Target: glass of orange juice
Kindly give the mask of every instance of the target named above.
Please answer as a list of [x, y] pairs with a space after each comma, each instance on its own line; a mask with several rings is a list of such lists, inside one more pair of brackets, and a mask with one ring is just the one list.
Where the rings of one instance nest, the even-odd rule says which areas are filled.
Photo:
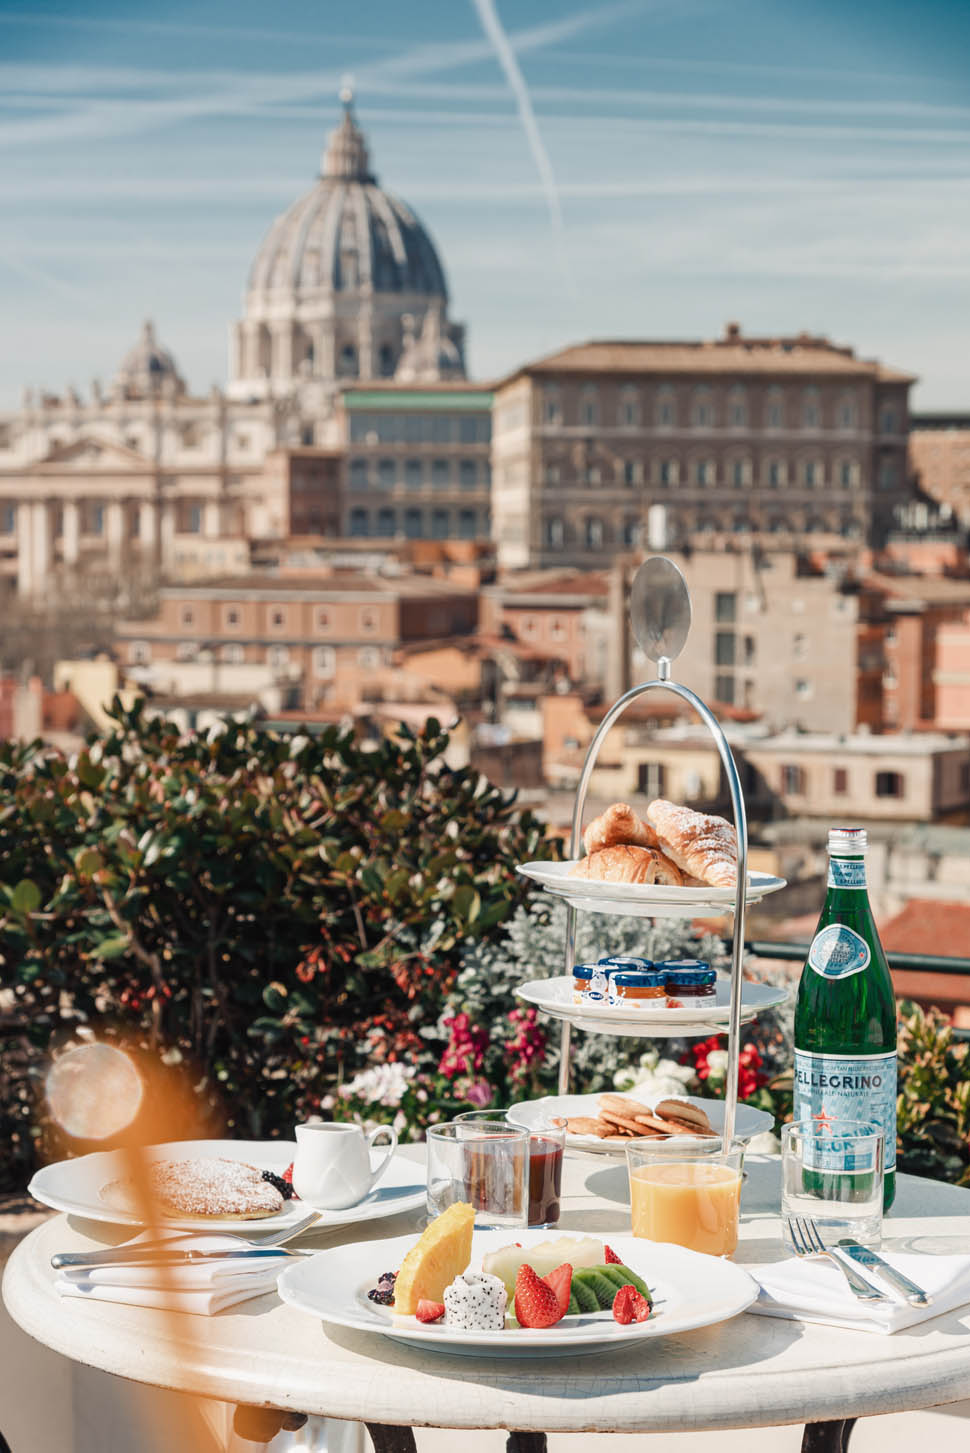
[[732, 1255], [737, 1245], [743, 1146], [739, 1141], [725, 1147], [719, 1138], [693, 1138], [676, 1135], [633, 1140], [626, 1147], [630, 1183], [633, 1235], [659, 1242], [674, 1243], [699, 1252], [717, 1256]]

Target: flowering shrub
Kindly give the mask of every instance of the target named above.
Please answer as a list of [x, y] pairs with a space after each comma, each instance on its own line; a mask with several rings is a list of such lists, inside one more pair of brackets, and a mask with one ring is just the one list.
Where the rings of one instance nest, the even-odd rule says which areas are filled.
[[[112, 731], [70, 759], [39, 744], [0, 743], [0, 977], [7, 1027], [0, 1045], [0, 1185], [21, 1185], [34, 1167], [37, 1137], [52, 1133], [35, 1109], [35, 1088], [49, 1051], [83, 1028], [185, 1063], [201, 1105], [221, 1110], [229, 1133], [254, 1136], [285, 1134], [363, 1068], [403, 1062], [433, 1076], [443, 1048], [436, 1024], [467, 944], [496, 934], [528, 890], [513, 864], [558, 852], [540, 823], [477, 773], [445, 764], [448, 736], [433, 719], [419, 735], [404, 726], [375, 745], [362, 746], [349, 731], [329, 727], [316, 736], [278, 737], [242, 722], [205, 736], [183, 735], [174, 724], [116, 704]], [[410, 1094], [394, 1079], [383, 1096]]]
[[899, 1169], [908, 1173], [949, 1180], [959, 1185], [970, 1186], [970, 1043], [955, 1041], [951, 1025], [938, 1010], [925, 1011], [909, 1001], [900, 1003], [899, 1050], [899, 1091], [897, 1107]]

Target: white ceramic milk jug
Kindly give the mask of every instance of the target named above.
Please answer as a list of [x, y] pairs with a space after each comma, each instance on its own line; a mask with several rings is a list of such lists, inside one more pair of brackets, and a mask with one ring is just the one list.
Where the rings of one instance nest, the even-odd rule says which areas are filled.
[[[311, 1207], [327, 1210], [343, 1210], [356, 1205], [373, 1189], [385, 1171], [397, 1145], [397, 1133], [389, 1126], [378, 1126], [366, 1136], [359, 1126], [350, 1123], [322, 1122], [296, 1126], [297, 1149], [293, 1169], [293, 1186], [297, 1195]], [[386, 1152], [375, 1171], [371, 1170], [369, 1150], [382, 1135], [389, 1138]]]

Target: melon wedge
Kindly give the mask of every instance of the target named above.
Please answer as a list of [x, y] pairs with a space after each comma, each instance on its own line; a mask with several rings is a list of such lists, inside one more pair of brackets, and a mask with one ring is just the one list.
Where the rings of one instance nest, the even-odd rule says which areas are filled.
[[445, 1289], [469, 1265], [475, 1212], [471, 1204], [456, 1202], [427, 1226], [419, 1239], [407, 1254], [398, 1273], [394, 1289], [394, 1312], [410, 1316], [416, 1313], [419, 1300], [424, 1299], [440, 1303]]

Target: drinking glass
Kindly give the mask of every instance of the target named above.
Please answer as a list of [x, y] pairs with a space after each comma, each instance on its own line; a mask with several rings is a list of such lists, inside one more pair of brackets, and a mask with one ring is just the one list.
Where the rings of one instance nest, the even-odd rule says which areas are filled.
[[[559, 1222], [563, 1159], [565, 1147], [566, 1125], [564, 1120], [549, 1120], [529, 1131], [529, 1194], [528, 1225], [535, 1228], [552, 1227]], [[486, 1109], [464, 1112], [458, 1115], [456, 1121], [466, 1123], [480, 1123], [498, 1118], [504, 1111]]]
[[826, 1243], [845, 1239], [876, 1246], [881, 1238], [883, 1205], [884, 1133], [878, 1125], [863, 1121], [814, 1118], [796, 1121], [782, 1126], [782, 1219], [794, 1216], [814, 1218]]
[[529, 1201], [529, 1131], [509, 1124], [501, 1119], [488, 1120], [454, 1121], [430, 1127], [427, 1132], [427, 1208], [429, 1217], [436, 1217], [457, 1201], [470, 1203], [475, 1209], [475, 1226], [479, 1228], [502, 1228], [527, 1226]]
[[674, 1244], [718, 1257], [732, 1254], [737, 1247], [740, 1194], [744, 1145], [736, 1141], [725, 1147], [720, 1138], [690, 1138], [682, 1136], [663, 1136], [631, 1141], [626, 1147], [630, 1186], [633, 1236]]

